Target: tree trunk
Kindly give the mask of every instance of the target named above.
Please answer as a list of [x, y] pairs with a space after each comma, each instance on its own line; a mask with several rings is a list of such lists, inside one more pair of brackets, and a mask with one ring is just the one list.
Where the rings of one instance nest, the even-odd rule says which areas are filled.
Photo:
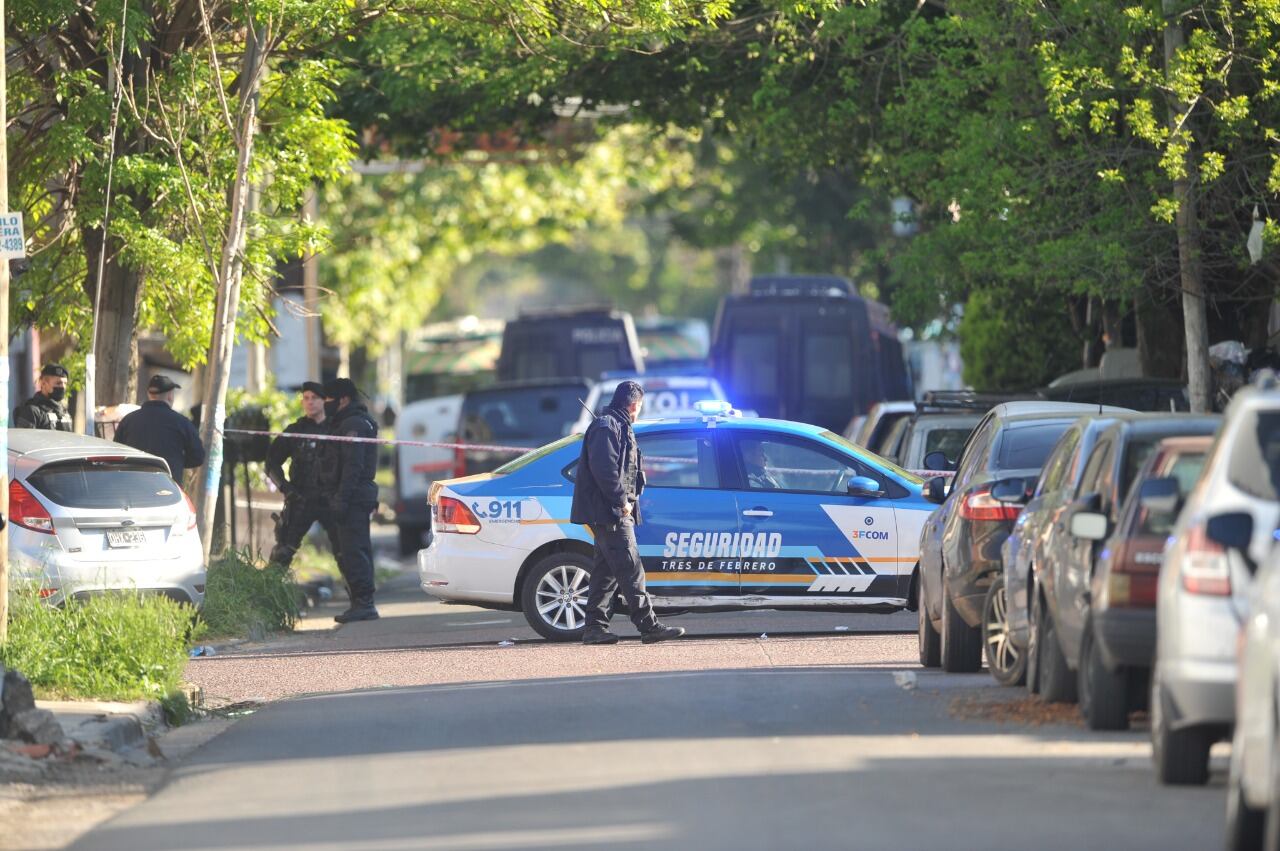
[[[103, 275], [100, 308], [97, 318], [95, 405], [104, 406], [136, 402], [138, 397], [137, 319], [140, 308], [144, 275], [141, 271], [125, 267], [111, 257], [110, 249]], [[85, 229], [81, 232], [90, 271], [85, 288], [92, 305], [97, 280], [96, 270], [103, 237], [101, 229]]]
[[[1184, 176], [1175, 180], [1173, 190], [1177, 208], [1175, 221], [1178, 241], [1180, 287], [1183, 310], [1189, 402], [1192, 412], [1202, 413], [1212, 411], [1212, 395], [1208, 348], [1206, 297], [1201, 260], [1201, 239], [1195, 195], [1191, 177], [1195, 168], [1194, 152], [1189, 149], [1184, 157]], [[1177, 53], [1184, 43], [1184, 33], [1175, 16], [1179, 12], [1177, 0], [1161, 0], [1166, 21], [1164, 36], [1165, 75], [1170, 78]], [[1171, 96], [1169, 112], [1169, 125], [1175, 133], [1188, 133], [1180, 118], [1187, 107]]]

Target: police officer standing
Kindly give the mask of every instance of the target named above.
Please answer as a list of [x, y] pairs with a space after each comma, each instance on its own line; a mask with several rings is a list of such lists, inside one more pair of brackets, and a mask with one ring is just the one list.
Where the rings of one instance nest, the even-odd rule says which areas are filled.
[[631, 618], [646, 644], [683, 636], [684, 628], [665, 626], [658, 621], [645, 588], [643, 567], [635, 538], [635, 525], [640, 522], [638, 500], [644, 488], [644, 473], [632, 425], [643, 405], [643, 389], [635, 381], [623, 381], [616, 389], [609, 407], [589, 426], [583, 439], [571, 510], [571, 522], [589, 526], [595, 538], [595, 559], [591, 570], [583, 644], [615, 644], [620, 637], [608, 631], [613, 599], [620, 586]]
[[[320, 442], [302, 437], [328, 434], [324, 409], [324, 386], [317, 382], [303, 382], [301, 396], [304, 416], [285, 428], [284, 433], [295, 437], [278, 437], [271, 444], [267, 453], [266, 474], [285, 498], [285, 505], [276, 527], [276, 542], [269, 559], [285, 567], [289, 567], [303, 539], [314, 523], [320, 522], [328, 536], [335, 558], [338, 553], [337, 532], [317, 479], [320, 450]], [[288, 478], [284, 469], [285, 461], [290, 463]]]
[[13, 427], [64, 431], [73, 432], [73, 423], [64, 403], [67, 391], [69, 373], [61, 364], [49, 364], [42, 368], [37, 391], [32, 397], [14, 409], [12, 421]]
[[176, 390], [181, 388], [164, 374], [155, 374], [148, 383], [148, 401], [139, 408], [122, 418], [115, 431], [115, 441], [161, 457], [168, 463], [172, 478], [181, 485], [185, 469], [201, 466], [205, 461], [205, 451], [193, 422], [172, 408]]
[[[378, 619], [379, 614], [374, 604], [374, 574], [370, 533], [370, 516], [377, 505], [378, 490], [374, 480], [377, 469], [377, 443], [340, 440], [329, 440], [322, 443], [317, 481], [321, 492], [327, 496], [329, 513], [338, 539], [337, 552], [338, 565], [351, 595], [351, 607], [334, 618], [340, 623]], [[329, 435], [336, 438], [376, 438], [378, 429], [353, 381], [348, 378], [337, 378], [324, 386], [324, 411], [329, 424]]]

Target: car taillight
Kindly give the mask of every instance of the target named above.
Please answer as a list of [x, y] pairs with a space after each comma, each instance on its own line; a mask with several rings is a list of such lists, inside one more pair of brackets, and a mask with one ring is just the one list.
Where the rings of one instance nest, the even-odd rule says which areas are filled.
[[1223, 596], [1231, 595], [1230, 566], [1226, 550], [1207, 536], [1203, 526], [1193, 526], [1188, 532], [1180, 567], [1182, 585], [1186, 591], [1197, 594]]
[[47, 534], [53, 534], [55, 530], [50, 514], [28, 489], [20, 481], [12, 480], [9, 487], [10, 520], [30, 530]]
[[1021, 510], [1020, 506], [1007, 503], [995, 499], [990, 495], [990, 486], [983, 486], [971, 492], [963, 499], [960, 509], [960, 515], [962, 519], [981, 521], [1009, 521], [1016, 520]]
[[187, 528], [188, 531], [194, 530], [197, 525], [197, 513], [193, 502], [185, 490], [180, 489], [190, 514], [189, 522]]
[[480, 524], [470, 509], [463, 502], [448, 496], [439, 498], [435, 506], [435, 516], [433, 526], [435, 532], [467, 534], [477, 534], [480, 530]]

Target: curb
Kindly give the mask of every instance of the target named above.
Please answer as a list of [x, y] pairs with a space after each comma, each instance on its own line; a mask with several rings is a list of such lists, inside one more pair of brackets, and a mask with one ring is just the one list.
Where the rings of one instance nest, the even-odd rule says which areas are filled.
[[114, 752], [119, 752], [143, 746], [148, 742], [150, 732], [166, 727], [162, 709], [158, 703], [143, 701], [131, 703], [88, 701], [37, 701], [37, 707], [51, 711], [62, 725], [65, 735], [83, 746], [96, 747]]

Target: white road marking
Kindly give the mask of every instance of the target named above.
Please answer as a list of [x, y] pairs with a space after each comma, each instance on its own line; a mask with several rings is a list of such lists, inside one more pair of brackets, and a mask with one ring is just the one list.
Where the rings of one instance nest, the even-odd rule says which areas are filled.
[[508, 624], [514, 622], [510, 619], [502, 619], [500, 620], [490, 620], [470, 622], [460, 622], [448, 625], [451, 627], [461, 627], [478, 626], [493, 625]]

